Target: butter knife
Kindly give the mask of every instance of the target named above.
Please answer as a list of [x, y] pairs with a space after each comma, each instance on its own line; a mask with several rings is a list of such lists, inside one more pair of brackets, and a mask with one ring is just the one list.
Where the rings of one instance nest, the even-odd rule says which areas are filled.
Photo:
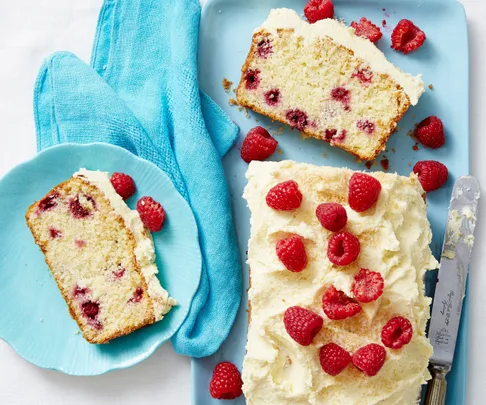
[[429, 338], [434, 349], [429, 366], [432, 376], [427, 388], [426, 405], [441, 405], [445, 403], [447, 385], [446, 376], [452, 366], [462, 309], [471, 254], [474, 241], [474, 232], [480, 192], [478, 181], [472, 176], [459, 177], [454, 186], [449, 208], [448, 219], [445, 235], [431, 317], [429, 332]]

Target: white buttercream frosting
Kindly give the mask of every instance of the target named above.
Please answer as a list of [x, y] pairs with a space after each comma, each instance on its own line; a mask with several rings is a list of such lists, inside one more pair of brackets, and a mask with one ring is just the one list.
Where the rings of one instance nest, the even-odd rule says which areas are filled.
[[[251, 234], [248, 257], [251, 286], [249, 293], [250, 317], [248, 339], [242, 374], [244, 384], [243, 388], [248, 405], [314, 405], [329, 404], [352, 405], [416, 405], [421, 385], [430, 377], [427, 368], [432, 348], [425, 334], [426, 323], [429, 317], [430, 299], [424, 295], [424, 277], [426, 270], [439, 267], [428, 246], [432, 237], [421, 186], [416, 176], [405, 177], [379, 172], [371, 174], [381, 182], [382, 190], [376, 206], [363, 213], [354, 212], [347, 203], [348, 183], [353, 170], [318, 166], [285, 161], [281, 162], [251, 162], [247, 173], [248, 183], [244, 195], [251, 211]], [[368, 377], [351, 365], [336, 377], [326, 374], [320, 366], [318, 352], [320, 347], [331, 342], [341, 345], [351, 353], [369, 343], [381, 343], [381, 329], [393, 316], [405, 316], [412, 323], [414, 330], [412, 341], [400, 350], [387, 349], [386, 363], [376, 376]], [[385, 283], [384, 293], [377, 301], [362, 305], [363, 313], [342, 321], [331, 321], [323, 314], [321, 300], [324, 292], [331, 284], [353, 297], [351, 289], [354, 277], [361, 267], [382, 273]], [[328, 239], [332, 234], [321, 226], [315, 215], [317, 205], [326, 202], [340, 202], [348, 213], [348, 222], [345, 229], [358, 237], [361, 245], [361, 252], [357, 261], [347, 267], [332, 266], [326, 255]], [[283, 315], [287, 308], [295, 305], [309, 308], [324, 318], [324, 326], [310, 346], [304, 347], [292, 340], [284, 328]], [[290, 234], [297, 234], [303, 236], [309, 261], [305, 270], [300, 273], [291, 273], [279, 260], [275, 251], [276, 241]], [[298, 210], [287, 212], [275, 211], [266, 205], [265, 197], [270, 188], [285, 180], [296, 180], [303, 195], [303, 202]]]
[[148, 288], [148, 293], [153, 303], [156, 322], [162, 319], [164, 315], [168, 313], [173, 306], [177, 305], [177, 301], [170, 297], [167, 291], [163, 289], [157, 277], [158, 271], [155, 262], [155, 250], [153, 240], [150, 231], [144, 226], [139, 214], [136, 210], [131, 210], [120, 196], [116, 192], [111, 183], [108, 172], [96, 171], [92, 171], [82, 168], [72, 176], [75, 177], [81, 177], [101, 190], [109, 201], [115, 212], [123, 218], [126, 226], [132, 233], [136, 242], [135, 255]]
[[256, 31], [262, 29], [274, 33], [279, 29], [293, 29], [297, 34], [307, 40], [312, 40], [318, 37], [326, 36], [331, 38], [334, 42], [353, 51], [355, 56], [363, 60], [371, 67], [373, 71], [389, 75], [395, 82], [401, 86], [409, 98], [412, 105], [416, 105], [420, 97], [424, 92], [424, 84], [420, 75], [415, 77], [409, 74], [403, 72], [388, 61], [383, 53], [369, 40], [355, 35], [353, 28], [348, 27], [341, 22], [333, 19], [326, 19], [318, 21], [314, 24], [310, 24], [306, 21], [302, 20], [294, 10], [283, 8], [271, 10], [267, 20]]

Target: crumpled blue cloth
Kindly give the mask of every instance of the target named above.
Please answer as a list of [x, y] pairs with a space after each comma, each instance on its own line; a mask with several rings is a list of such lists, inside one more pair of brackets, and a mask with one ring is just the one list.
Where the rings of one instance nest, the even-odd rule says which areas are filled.
[[235, 318], [240, 303], [242, 282], [241, 269], [232, 219], [228, 190], [221, 162], [221, 158], [233, 144], [239, 129], [210, 98], [199, 91], [197, 75], [197, 48], [200, 13], [199, 0], [105, 0], [100, 13], [90, 67], [68, 51], [56, 53], [47, 58], [40, 70], [35, 88], [34, 103], [38, 150], [66, 142], [82, 143], [105, 142], [123, 147], [135, 154], [156, 164], [169, 176], [180, 193], [192, 207], [198, 225], [203, 263], [201, 281], [187, 317], [171, 340], [177, 353], [194, 357], [203, 357], [213, 354], [227, 337]]

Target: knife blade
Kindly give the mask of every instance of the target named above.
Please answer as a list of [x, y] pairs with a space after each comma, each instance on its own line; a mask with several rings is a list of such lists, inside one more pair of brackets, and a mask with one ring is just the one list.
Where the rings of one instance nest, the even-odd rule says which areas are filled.
[[452, 366], [460, 321], [471, 254], [474, 242], [474, 235], [480, 191], [478, 182], [473, 176], [463, 176], [456, 181], [453, 190], [448, 213], [448, 219], [443, 246], [429, 330], [429, 338], [434, 350], [430, 362], [430, 368], [433, 378], [429, 384], [426, 405], [441, 405], [445, 403], [446, 385], [445, 376], [450, 370]]

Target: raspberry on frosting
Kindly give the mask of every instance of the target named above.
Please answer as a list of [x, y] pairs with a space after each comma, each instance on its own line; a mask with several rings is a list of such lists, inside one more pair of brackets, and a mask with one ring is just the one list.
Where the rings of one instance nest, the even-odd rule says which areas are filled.
[[355, 277], [354, 282], [352, 287], [352, 291], [354, 295], [357, 300], [363, 303], [368, 303], [372, 302], [376, 300], [383, 294], [384, 286], [384, 280], [381, 274], [378, 272], [371, 271], [367, 269], [361, 269], [359, 273]]
[[285, 265], [287, 269], [293, 272], [301, 272], [307, 265], [308, 260], [307, 255], [303, 241], [302, 237], [298, 235], [293, 235], [289, 237], [278, 241], [276, 247], [276, 251], [277, 255], [281, 262]]
[[360, 242], [354, 235], [348, 232], [341, 232], [331, 236], [328, 243], [327, 256], [331, 263], [340, 266], [345, 266], [350, 264], [356, 260], [360, 252]]
[[266, 197], [266, 202], [269, 207], [279, 211], [291, 211], [299, 208], [302, 202], [303, 197], [300, 191], [296, 182], [292, 180], [290, 180], [278, 184], [270, 189]]
[[335, 232], [339, 231], [346, 225], [347, 221], [347, 214], [345, 208], [341, 204], [335, 203], [323, 203], [318, 206], [316, 210], [316, 215], [319, 221], [324, 228], [330, 231]]
[[349, 182], [348, 197], [348, 201], [351, 208], [357, 212], [363, 212], [373, 207], [376, 203], [379, 197], [381, 190], [381, 184], [377, 179], [367, 174], [358, 172], [352, 175]]
[[155, 201], [152, 197], [144, 196], [137, 203], [136, 208], [139, 214], [141, 219], [144, 224], [150, 231], [155, 232], [161, 231], [165, 223], [166, 215], [165, 211], [159, 202]]
[[352, 360], [353, 364], [366, 375], [370, 377], [375, 376], [380, 370], [384, 364], [386, 357], [386, 350], [380, 345], [372, 343], [358, 349], [353, 355]]
[[413, 329], [412, 325], [409, 320], [401, 316], [397, 316], [389, 320], [382, 330], [381, 335], [381, 339], [383, 344], [387, 347], [394, 349], [399, 349], [410, 342], [412, 338], [413, 333]]
[[351, 25], [355, 30], [355, 35], [369, 39], [373, 43], [377, 41], [382, 38], [382, 34], [381, 29], [363, 16], [358, 23], [353, 21]]
[[321, 329], [323, 325], [323, 318], [310, 310], [298, 306], [294, 306], [286, 309], [284, 316], [284, 325], [286, 330], [290, 337], [302, 346], [307, 346], [311, 344], [314, 338]]
[[307, 19], [311, 24], [321, 20], [329, 18], [333, 18], [334, 14], [334, 6], [332, 0], [309, 0], [307, 4], [304, 8], [304, 14]]
[[332, 320], [340, 320], [348, 318], [360, 313], [362, 309], [359, 303], [341, 291], [336, 289], [334, 286], [330, 286], [323, 295], [322, 300], [323, 310], [327, 317]]
[[346, 350], [340, 346], [334, 343], [329, 343], [322, 347], [319, 352], [319, 358], [322, 369], [328, 374], [332, 376], [335, 376], [339, 374], [351, 363], [352, 359], [350, 353]]
[[136, 187], [133, 178], [125, 173], [116, 172], [112, 174], [110, 181], [116, 192], [125, 200], [132, 196], [136, 191]]

